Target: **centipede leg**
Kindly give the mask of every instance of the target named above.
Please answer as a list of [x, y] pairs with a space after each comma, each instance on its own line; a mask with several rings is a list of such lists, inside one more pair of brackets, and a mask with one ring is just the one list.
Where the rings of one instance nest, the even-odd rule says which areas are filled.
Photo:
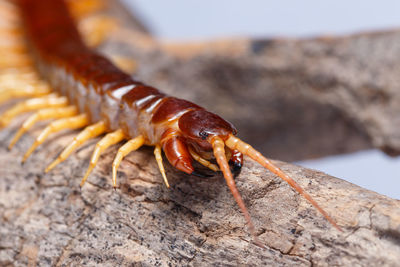
[[45, 141], [48, 136], [52, 133], [54, 133], [60, 131], [64, 129], [76, 129], [84, 127], [88, 125], [89, 123], [89, 119], [87, 115], [86, 114], [82, 114], [77, 116], [57, 120], [49, 124], [38, 136], [33, 144], [24, 155], [22, 162], [25, 162], [26, 160], [37, 147]]
[[37, 110], [42, 108], [57, 107], [62, 107], [67, 105], [68, 101], [66, 97], [60, 97], [55, 94], [51, 94], [44, 97], [30, 99], [17, 104], [11, 108], [1, 115], [0, 122], [0, 127], [4, 127], [8, 125], [14, 117], [26, 112]]
[[87, 127], [80, 133], [74, 139], [71, 144], [69, 144], [57, 158], [57, 159], [50, 164], [46, 169], [45, 171], [46, 173], [52, 169], [57, 165], [66, 159], [67, 159], [70, 154], [77, 148], [81, 145], [88, 140], [96, 137], [104, 133], [107, 129], [106, 125], [104, 121], [101, 121], [97, 123]]
[[48, 86], [40, 85], [22, 84], [20, 85], [15, 85], [19, 87], [15, 87], [13, 88], [1, 87], [7, 89], [1, 90], [0, 100], [0, 104], [1, 104], [11, 99], [17, 98], [30, 97], [39, 97], [41, 96], [50, 94], [51, 92], [50, 88]]
[[170, 187], [166, 176], [165, 170], [163, 165], [162, 154], [161, 152], [162, 150], [160, 146], [161, 145], [156, 145], [154, 151], [154, 153], [158, 166], [163, 178], [165, 183], [168, 189]]
[[218, 166], [201, 157], [201, 156], [194, 151], [193, 150], [193, 149], [189, 147], [189, 152], [193, 158], [194, 159], [202, 165], [216, 172], [220, 170], [219, 169]]
[[121, 147], [119, 149], [112, 164], [113, 186], [115, 188], [117, 187], [117, 183], [116, 179], [117, 175], [117, 170], [123, 158], [131, 152], [136, 150], [141, 147], [144, 143], [145, 141], [144, 137], [140, 135], [140, 136], [130, 140]]
[[108, 134], [97, 143], [91, 158], [90, 164], [80, 184], [81, 188], [83, 186], [87, 178], [93, 169], [95, 167], [102, 152], [109, 147], [125, 139], [127, 137], [126, 136], [121, 129], [118, 130]]
[[41, 120], [61, 118], [72, 117], [70, 116], [75, 116], [78, 112], [77, 108], [74, 106], [69, 106], [67, 107], [51, 108], [40, 110], [37, 112], [31, 115], [23, 124], [11, 141], [9, 145], [9, 149], [11, 149], [24, 133], [30, 129], [35, 123]]
[[50, 89], [48, 88], [42, 87], [36, 88], [32, 87], [28, 87], [26, 88], [21, 88], [19, 89], [2, 91], [0, 97], [0, 104], [1, 104], [11, 99], [27, 97], [36, 97], [45, 95], [50, 93]]
[[15, 67], [13, 68], [27, 67], [32, 65], [32, 61], [27, 55], [13, 54], [8, 54], [1, 57], [0, 58], [0, 68], [6, 68]]
[[38, 78], [36, 73], [35, 73], [33, 69], [27, 69], [23, 70], [19, 68], [17, 72], [16, 69], [6, 69], [0, 71], [0, 92], [4, 92], [4, 91], [18, 88], [25, 87], [26, 85], [30, 86], [39, 87], [47, 86], [45, 84], [41, 82], [37, 82]]

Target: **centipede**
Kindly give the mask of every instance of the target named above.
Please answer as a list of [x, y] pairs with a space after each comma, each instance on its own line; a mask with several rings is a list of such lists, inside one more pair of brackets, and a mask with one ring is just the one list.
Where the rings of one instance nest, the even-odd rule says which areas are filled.
[[[0, 103], [18, 99], [19, 101], [4, 112], [0, 118], [0, 127], [7, 127], [16, 117], [25, 113], [31, 113], [13, 137], [9, 145], [10, 150], [38, 121], [50, 120], [49, 124], [44, 128], [23, 156], [22, 161], [26, 161], [34, 152], [50, 135], [66, 129], [81, 131], [45, 170], [46, 173], [68, 158], [76, 149], [91, 139], [102, 136], [96, 144], [87, 170], [79, 184], [82, 188], [98, 162], [101, 154], [111, 146], [125, 141], [118, 149], [112, 164], [112, 187], [118, 188], [117, 170], [124, 157], [143, 146], [154, 147], [154, 156], [166, 187], [170, 187], [163, 164], [163, 155], [176, 170], [187, 174], [200, 177], [204, 175], [193, 167], [195, 161], [214, 172], [220, 172], [245, 219], [249, 233], [258, 244], [256, 230], [248, 210], [236, 185], [234, 177], [244, 165], [244, 155], [253, 160], [286, 182], [309, 202], [337, 230], [342, 231], [335, 221], [298, 183], [254, 148], [237, 137], [237, 130], [231, 123], [200, 106], [189, 101], [168, 95], [156, 88], [137, 80], [115, 65], [110, 59], [91, 48], [86, 44], [77, 27], [68, 5], [64, 0], [17, 0], [0, 2], [2, 4], [16, 9], [23, 29], [24, 42], [26, 43], [28, 58], [18, 58], [19, 53], [15, 52], [15, 59], [11, 56], [0, 62]], [[34, 80], [30, 86], [18, 86], [18, 79]], [[33, 70], [25, 70], [23, 60], [32, 62]], [[4, 55], [11, 53], [9, 48], [2, 48]], [[37, 81], [33, 77], [40, 76], [43, 80]], [[5, 18], [1, 20], [8, 22], [14, 20]], [[7, 84], [11, 78], [13, 83]]]

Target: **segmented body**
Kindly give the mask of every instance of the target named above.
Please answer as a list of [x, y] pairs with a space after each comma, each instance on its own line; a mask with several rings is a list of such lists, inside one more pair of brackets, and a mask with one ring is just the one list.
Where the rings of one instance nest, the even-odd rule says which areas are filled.
[[[102, 151], [109, 146], [124, 140], [130, 140], [119, 149], [113, 164], [113, 183], [116, 187], [116, 170], [123, 157], [143, 144], [155, 146], [155, 155], [165, 182], [169, 187], [162, 164], [161, 151], [162, 149], [170, 163], [176, 168], [189, 174], [196, 174], [192, 164], [193, 159], [215, 171], [221, 170], [233, 195], [247, 220], [251, 232], [255, 237], [255, 232], [248, 212], [234, 182], [230, 167], [238, 168], [242, 166], [243, 154], [247, 155], [286, 181], [313, 204], [335, 227], [340, 228], [297, 183], [250, 146], [234, 136], [237, 131], [229, 122], [197, 105], [185, 100], [165, 95], [157, 89], [137, 81], [114, 65], [110, 60], [88, 48], [81, 38], [65, 3], [61, 0], [19, 0], [18, 4], [23, 20], [31, 54], [39, 72], [57, 93], [57, 95], [37, 86], [32, 92], [23, 90], [22, 96], [31, 96], [46, 95], [43, 97], [29, 100], [5, 113], [1, 119], [2, 124], [6, 125], [14, 116], [26, 111], [38, 110], [23, 126], [12, 142], [11, 147], [24, 132], [38, 120], [45, 118], [63, 118], [54, 122], [41, 133], [32, 147], [25, 156], [24, 161], [50, 133], [66, 128], [81, 128], [87, 126], [47, 169], [51, 169], [67, 158], [70, 153], [85, 141], [104, 133], [108, 133], [96, 146], [89, 168], [81, 184], [82, 185], [95, 165]], [[209, 161], [214, 156], [218, 166]]]
[[70, 102], [78, 107], [81, 113], [87, 113], [92, 123], [105, 120], [110, 131], [122, 128], [125, 134], [132, 138], [143, 135], [148, 145], [154, 145], [160, 143], [162, 133], [184, 114], [190, 110], [201, 110], [199, 106], [187, 101], [167, 96], [156, 89], [138, 82], [115, 66], [112, 62], [103, 56], [87, 48], [81, 39], [72, 19], [66, 11], [66, 5], [61, 1], [43, 0], [41, 1], [21, 1], [22, 13], [25, 21], [26, 29], [30, 38], [40, 73], [49, 80], [51, 86], [61, 94], [67, 96]]

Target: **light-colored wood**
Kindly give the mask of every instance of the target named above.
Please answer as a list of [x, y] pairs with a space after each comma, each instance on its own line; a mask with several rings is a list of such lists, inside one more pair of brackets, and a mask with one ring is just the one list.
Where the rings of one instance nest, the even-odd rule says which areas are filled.
[[305, 188], [337, 222], [344, 231], [340, 233], [303, 198], [282, 181], [247, 158], [241, 173], [235, 180], [252, 217], [259, 239], [267, 248], [262, 249], [252, 243], [252, 238], [245, 226], [245, 221], [222, 176], [218, 174], [208, 179], [189, 176], [173, 169], [169, 164], [165, 165], [171, 188], [166, 189], [151, 148], [143, 148], [130, 154], [120, 165], [117, 191], [112, 188], [111, 165], [117, 148], [111, 148], [104, 155], [83, 188], [79, 189], [79, 183], [86, 170], [94, 144], [85, 147], [51, 172], [45, 175], [43, 169], [76, 134], [58, 136], [40, 150], [22, 167], [18, 160], [34, 139], [28, 136], [24, 137], [10, 153], [2, 141], [7, 139], [12, 131], [7, 130], [1, 132], [0, 167], [0, 262], [2, 266], [12, 262], [24, 265], [31, 259], [27, 250], [38, 250], [33, 262], [41, 266], [61, 264], [70, 265], [126, 265], [135, 264], [154, 265], [158, 262], [161, 266], [176, 265], [206, 266], [213, 265], [289, 265], [310, 266], [345, 265], [350, 266], [380, 263], [384, 266], [394, 266], [400, 261], [400, 247], [398, 241], [400, 221], [400, 201], [388, 198], [319, 172], [280, 162], [273, 161]]

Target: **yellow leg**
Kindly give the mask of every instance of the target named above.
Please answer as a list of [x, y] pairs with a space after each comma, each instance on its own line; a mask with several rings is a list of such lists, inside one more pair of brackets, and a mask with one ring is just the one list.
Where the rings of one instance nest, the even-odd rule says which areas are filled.
[[216, 172], [220, 170], [219, 169], [218, 166], [214, 164], [203, 158], [195, 152], [189, 147], [189, 152], [194, 159], [202, 165], [209, 168], [210, 169]]
[[62, 107], [67, 105], [68, 101], [66, 97], [60, 97], [55, 94], [50, 94], [50, 95], [38, 98], [33, 98], [22, 102], [17, 104], [11, 108], [1, 115], [0, 122], [0, 127], [4, 127], [8, 125], [14, 117], [23, 113], [36, 110], [43, 108], [56, 107]]
[[18, 131], [15, 135], [11, 142], [10, 141], [9, 149], [11, 149], [24, 133], [30, 129], [35, 123], [41, 120], [71, 117], [77, 115], [78, 111], [76, 107], [74, 106], [70, 106], [66, 107], [63, 107], [51, 108], [40, 110], [37, 112], [33, 114], [26, 120]]
[[21, 88], [10, 90], [6, 90], [1, 92], [0, 99], [0, 104], [1, 104], [11, 99], [17, 98], [30, 97], [36, 97], [45, 95], [50, 93], [51, 92], [49, 88], [47, 87], [34, 87], [26, 86], [25, 88]]
[[[23, 87], [29, 84], [37, 82], [39, 78], [38, 77], [36, 73], [32, 70], [28, 70], [22, 71], [14, 69], [7, 69], [9, 70], [5, 70], [0, 73], [0, 91], [19, 88], [19, 87]], [[44, 83], [39, 81], [38, 85], [43, 85]]]
[[39, 135], [36, 139], [34, 143], [25, 154], [23, 158], [22, 162], [25, 162], [26, 160], [37, 147], [44, 142], [47, 137], [52, 133], [54, 133], [64, 129], [74, 129], [81, 128], [86, 126], [90, 123], [89, 120], [88, 116], [86, 114], [82, 114], [77, 116], [57, 120], [49, 124]]
[[18, 13], [15, 6], [14, 1], [1, 1], [0, 4], [0, 18], [5, 21], [9, 21], [11, 22], [17, 20], [17, 15]]
[[156, 145], [154, 151], [154, 153], [158, 166], [163, 178], [165, 183], [168, 189], [170, 187], [166, 176], [165, 171], [163, 164], [162, 157], [162, 153], [161, 155], [162, 150], [160, 146], [161, 145]]
[[24, 55], [8, 54], [9, 55], [0, 58], [0, 68], [9, 68], [11, 67], [16, 68], [32, 66], [32, 61], [29, 57]]
[[[1, 43], [3, 44], [0, 44], [1, 51], [0, 55], [11, 53], [18, 54], [28, 54], [28, 52], [25, 46], [22, 44], [14, 43], [16, 44], [7, 44]], [[0, 28], [0, 33], [1, 31], [5, 31], [9, 32], [7, 34], [16, 36], [19, 35], [18, 30], [19, 29], [13, 28], [15, 29], [9, 28], [11, 29]], [[8, 38], [4, 36], [3, 38]]]
[[23, 80], [24, 82], [28, 81], [28, 82], [32, 81], [33, 82], [39, 80], [38, 76], [35, 70], [31, 67], [27, 67], [25, 68], [21, 68], [15, 69], [17, 68], [12, 68], [0, 69], [0, 91], [5, 82], [6, 85], [10, 79], [13, 80]]
[[112, 145], [113, 145], [125, 139], [127, 137], [126, 136], [121, 129], [120, 129], [108, 134], [97, 143], [91, 159], [90, 164], [86, 173], [81, 182], [80, 186], [82, 187], [84, 184], [87, 178], [93, 169], [95, 167], [102, 152]]
[[117, 186], [116, 176], [117, 174], [117, 170], [123, 158], [131, 152], [136, 150], [141, 147], [144, 143], [145, 141], [144, 137], [140, 135], [140, 136], [130, 140], [121, 147], [120, 147], [112, 164], [112, 170], [113, 178], [112, 176], [113, 182], [113, 187], [116, 188]]
[[96, 137], [104, 133], [107, 129], [106, 125], [104, 121], [101, 121], [97, 123], [87, 127], [74, 138], [71, 144], [69, 144], [57, 158], [57, 159], [50, 164], [46, 169], [45, 171], [46, 173], [52, 169], [57, 165], [67, 159], [70, 154], [77, 148], [81, 145], [88, 140]]

